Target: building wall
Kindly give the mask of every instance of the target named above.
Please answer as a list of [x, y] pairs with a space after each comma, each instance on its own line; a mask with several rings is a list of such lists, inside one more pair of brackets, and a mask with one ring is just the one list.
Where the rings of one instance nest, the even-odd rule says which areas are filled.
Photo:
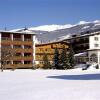
[[89, 50], [89, 37], [78, 37], [74, 38], [73, 37], [70, 41], [69, 39], [71, 46], [72, 44], [73, 49], [75, 54], [85, 52], [88, 48]]
[[58, 42], [50, 43], [46, 44], [36, 45], [36, 67], [41, 67], [39, 68], [43, 67], [44, 60], [43, 62], [44, 53], [47, 54], [48, 59], [51, 64], [53, 63], [54, 55], [55, 49], [56, 47], [59, 51], [60, 54], [61, 52], [64, 47], [68, 49], [69, 48], [68, 43], [64, 42], [60, 41], [62, 42]]
[[15, 53], [15, 55], [14, 56], [10, 58], [10, 63], [5, 66], [7, 68], [32, 68], [34, 65], [34, 63], [33, 63], [35, 59], [35, 39], [34, 41], [35, 37], [34, 34], [30, 34], [24, 33], [26, 34], [22, 33], [13, 33], [9, 32], [9, 33], [4, 32], [2, 33], [1, 34], [1, 48], [11, 48]]
[[89, 49], [99, 49], [100, 47], [100, 34], [98, 35], [94, 35], [89, 37]]

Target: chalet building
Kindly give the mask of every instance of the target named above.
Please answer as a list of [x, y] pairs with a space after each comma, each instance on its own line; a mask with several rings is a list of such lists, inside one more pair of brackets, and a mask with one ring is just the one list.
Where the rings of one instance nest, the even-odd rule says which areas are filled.
[[92, 64], [93, 63], [98, 63], [96, 64], [100, 65], [100, 31], [95, 32], [87, 33], [86, 33], [82, 35], [73, 35], [71, 38], [66, 40], [67, 41], [69, 41], [73, 48], [75, 54], [75, 58], [77, 63], [81, 63], [88, 62]]
[[[27, 30], [25, 30], [21, 32], [8, 32], [6, 31], [0, 32], [0, 47], [1, 49], [4, 48], [11, 48], [15, 53], [15, 54], [9, 61], [9, 63], [4, 67], [9, 68], [30, 68], [34, 67], [35, 55], [35, 33], [32, 32]], [[2, 56], [0, 55], [0, 59], [2, 59]], [[3, 52], [1, 50], [1, 53], [0, 54]]]
[[58, 41], [60, 42], [55, 42], [43, 44], [37, 44], [36, 47], [36, 67], [38, 67], [42, 68], [44, 63], [43, 59], [44, 55], [45, 54], [46, 54], [48, 59], [51, 64], [53, 63], [54, 58], [54, 54], [56, 47], [59, 51], [59, 55], [64, 47], [65, 48], [68, 49], [69, 47], [67, 42], [65, 41], [66, 42], [62, 41]]

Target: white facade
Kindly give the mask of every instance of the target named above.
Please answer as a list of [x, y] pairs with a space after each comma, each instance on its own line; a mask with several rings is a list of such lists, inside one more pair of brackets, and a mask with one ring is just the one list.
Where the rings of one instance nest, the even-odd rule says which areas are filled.
[[100, 34], [98, 35], [89, 36], [89, 49], [100, 49]]
[[99, 67], [100, 65], [100, 34], [95, 34], [97, 35], [89, 36], [89, 48], [88, 52], [89, 62], [92, 63], [98, 63]]

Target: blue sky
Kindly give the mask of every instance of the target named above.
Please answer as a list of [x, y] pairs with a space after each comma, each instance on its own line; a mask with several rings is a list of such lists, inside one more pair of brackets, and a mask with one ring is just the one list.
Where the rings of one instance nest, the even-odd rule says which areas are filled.
[[100, 0], [0, 0], [0, 29], [4, 29], [2, 28], [7, 27], [9, 29], [19, 28], [27, 26], [28, 27], [43, 25], [50, 24], [74, 24], [84, 20], [84, 21], [88, 21], [99, 20], [100, 18]]

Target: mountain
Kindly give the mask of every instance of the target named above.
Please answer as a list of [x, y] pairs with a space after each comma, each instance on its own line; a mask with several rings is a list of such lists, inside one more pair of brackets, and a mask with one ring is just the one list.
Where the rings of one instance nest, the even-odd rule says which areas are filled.
[[32, 30], [43, 31], [49, 31], [49, 32], [61, 29], [69, 28], [73, 26], [71, 24], [61, 25], [56, 25], [52, 24], [54, 25], [45, 25], [31, 28], [28, 29]]
[[[85, 32], [91, 31], [98, 30], [100, 29], [100, 20], [98, 20], [91, 22], [81, 21], [78, 23], [74, 25], [69, 24], [63, 25], [46, 25], [35, 27], [28, 28], [28, 30], [34, 31], [36, 33], [36, 37], [39, 42], [42, 43], [47, 43], [49, 42], [62, 40], [68, 38], [72, 35], [79, 34], [81, 33], [82, 34]], [[12, 30], [13, 32], [15, 31], [19, 32], [17, 31], [21, 31], [25, 28], [20, 29]]]

